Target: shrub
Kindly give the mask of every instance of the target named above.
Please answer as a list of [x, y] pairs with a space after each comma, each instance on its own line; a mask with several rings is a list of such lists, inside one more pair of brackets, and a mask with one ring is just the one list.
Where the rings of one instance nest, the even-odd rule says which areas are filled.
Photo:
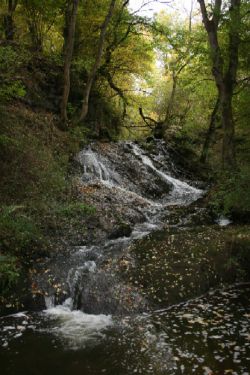
[[5, 47], [1, 46], [0, 49], [0, 59], [1, 73], [0, 96], [0, 100], [7, 100], [13, 97], [21, 97], [25, 96], [26, 92], [25, 88], [17, 73], [27, 57], [23, 57], [25, 56], [21, 51], [17, 52], [10, 46]]
[[8, 256], [0, 255], [0, 289], [1, 289], [3, 293], [7, 291], [17, 283], [19, 276], [18, 268], [17, 264], [17, 260], [16, 258], [12, 256]]
[[211, 201], [211, 205], [213, 209], [216, 213], [222, 213], [226, 215], [235, 215], [239, 216], [249, 214], [250, 212], [250, 197], [249, 193], [250, 179], [250, 168], [247, 166], [243, 166], [240, 170], [232, 174], [227, 173], [220, 177], [217, 187], [216, 191], [212, 193]]
[[3, 251], [9, 254], [16, 254], [21, 253], [25, 251], [34, 243], [41, 238], [41, 234], [37, 227], [33, 222], [31, 218], [25, 215], [22, 206], [4, 206], [0, 212], [0, 246]]

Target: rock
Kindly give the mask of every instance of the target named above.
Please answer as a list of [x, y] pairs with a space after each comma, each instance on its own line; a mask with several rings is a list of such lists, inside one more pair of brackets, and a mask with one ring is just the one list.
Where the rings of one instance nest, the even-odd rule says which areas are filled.
[[122, 237], [130, 237], [131, 233], [132, 233], [132, 229], [130, 225], [126, 223], [122, 223], [122, 224], [114, 228], [113, 230], [108, 237], [108, 239], [116, 239]]

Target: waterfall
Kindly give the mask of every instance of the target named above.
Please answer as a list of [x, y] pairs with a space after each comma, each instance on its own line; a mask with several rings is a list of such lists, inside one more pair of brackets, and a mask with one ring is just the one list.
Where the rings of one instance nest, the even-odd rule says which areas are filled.
[[66, 347], [68, 347], [72, 350], [76, 350], [95, 343], [99, 341], [103, 336], [102, 331], [113, 324], [112, 317], [109, 315], [100, 314], [100, 315], [87, 314], [81, 311], [72, 309], [73, 303], [72, 299], [70, 297], [61, 305], [56, 306], [51, 308], [46, 311], [46, 315], [50, 318], [54, 318], [58, 319], [57, 325], [50, 332], [61, 338], [64, 342]]
[[[67, 282], [69, 290], [69, 298], [62, 304], [55, 307], [53, 296], [46, 298], [47, 309], [46, 316], [59, 319], [55, 334], [60, 336], [73, 348], [81, 347], [101, 336], [104, 329], [112, 324], [111, 314], [117, 315], [122, 314], [125, 308], [123, 299], [127, 288], [120, 280], [116, 280], [112, 275], [105, 272], [102, 267], [104, 259], [114, 259], [117, 253], [119, 257], [133, 240], [140, 239], [162, 226], [162, 214], [166, 213], [166, 207], [173, 204], [186, 205], [201, 196], [202, 191], [174, 177], [172, 170], [167, 173], [160, 169], [165, 160], [159, 162], [159, 155], [154, 156], [146, 154], [142, 147], [132, 142], [120, 142], [120, 143], [104, 145], [93, 144], [79, 153], [76, 158], [81, 167], [81, 183], [83, 187], [90, 186], [97, 186], [98, 195], [103, 199], [107, 194], [111, 205], [113, 199], [128, 210], [138, 210], [143, 213], [145, 219], [134, 224], [130, 237], [111, 239], [97, 246], [85, 246], [78, 248], [72, 256], [73, 260], [67, 276]], [[136, 292], [132, 293], [135, 302], [137, 298]], [[169, 162], [166, 168], [170, 168]]]
[[109, 172], [103, 163], [99, 160], [98, 161], [98, 157], [89, 147], [87, 150], [83, 150], [77, 155], [76, 159], [83, 167], [83, 177], [87, 180], [92, 180], [96, 178], [100, 180], [101, 181], [108, 181], [110, 180], [110, 176]]
[[[86, 306], [88, 306], [88, 312], [94, 313], [115, 311], [116, 305], [112, 302], [108, 306], [107, 301], [113, 301], [112, 283], [104, 274], [99, 272], [100, 264], [109, 253], [112, 258], [116, 252], [120, 253], [132, 241], [143, 237], [162, 226], [162, 215], [166, 213], [166, 207], [173, 204], [186, 205], [201, 196], [202, 191], [172, 176], [174, 171], [164, 172], [161, 167], [165, 159], [169, 157], [167, 151], [161, 154], [149, 156], [138, 144], [131, 142], [120, 142], [111, 144], [93, 144], [79, 153], [76, 158], [82, 169], [81, 184], [85, 186], [98, 183], [98, 195], [108, 196], [111, 205], [113, 199], [128, 210], [137, 210], [143, 213], [145, 219], [134, 224], [130, 239], [128, 237], [106, 240], [105, 244], [95, 247], [87, 246], [75, 252], [76, 262], [69, 270], [67, 279], [73, 310], [80, 309], [86, 312]], [[93, 288], [97, 288], [99, 284], [99, 290], [105, 289], [99, 296], [100, 301], [93, 299], [91, 295]], [[47, 305], [53, 312], [53, 298], [47, 298]], [[93, 253], [97, 254], [94, 260], [89, 257]], [[162, 155], [164, 160], [158, 162]], [[167, 169], [171, 168], [168, 162]], [[162, 151], [162, 143], [160, 146]]]
[[[139, 198], [148, 204], [152, 206], [159, 204], [187, 204], [199, 198], [203, 193], [203, 191], [192, 186], [185, 182], [173, 177], [172, 173], [165, 173], [156, 166], [153, 157], [147, 156], [142, 148], [138, 145], [132, 142], [118, 143], [116, 153], [110, 152], [103, 154], [101, 149], [94, 151], [90, 148], [81, 151], [77, 156], [76, 160], [79, 162], [83, 169], [82, 179], [84, 183], [92, 183], [97, 180], [108, 188], [118, 190], [126, 195], [128, 199]], [[166, 186], [165, 193], [163, 188], [162, 195], [163, 199], [157, 200], [152, 197], [145, 196], [145, 190], [152, 187], [155, 179], [155, 185], [152, 189], [159, 190], [159, 180]], [[130, 170], [135, 178], [131, 177], [126, 170]]]
[[171, 176], [163, 172], [155, 167], [152, 160], [147, 156], [143, 152], [141, 148], [136, 144], [132, 144], [133, 153], [140, 158], [143, 164], [153, 171], [165, 181], [172, 185], [172, 191], [170, 195], [171, 203], [176, 203], [180, 204], [189, 203], [199, 198], [203, 194], [202, 190], [195, 188], [186, 183]]

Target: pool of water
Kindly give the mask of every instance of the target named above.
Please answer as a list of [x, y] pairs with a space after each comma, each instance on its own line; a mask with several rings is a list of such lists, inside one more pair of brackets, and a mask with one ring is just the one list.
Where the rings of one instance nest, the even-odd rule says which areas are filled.
[[102, 315], [97, 316], [85, 314], [79, 311], [71, 311], [66, 304], [63, 308], [54, 308], [48, 311], [37, 314], [24, 313], [1, 318], [0, 322], [2, 335], [0, 352], [1, 374], [7, 375], [18, 374], [32, 375], [107, 374], [113, 375], [122, 374], [201, 374], [231, 374], [246, 375], [250, 373], [250, 284], [238, 284], [223, 290], [214, 290], [203, 296], [165, 309], [132, 316], [114, 317]]

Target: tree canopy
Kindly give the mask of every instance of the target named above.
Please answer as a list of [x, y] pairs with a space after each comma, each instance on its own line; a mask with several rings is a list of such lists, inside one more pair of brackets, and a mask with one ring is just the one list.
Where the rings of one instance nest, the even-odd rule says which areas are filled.
[[54, 91], [54, 112], [60, 114], [60, 128], [67, 131], [76, 126], [88, 128], [90, 133], [98, 135], [104, 131], [118, 137], [139, 137], [152, 134], [167, 139], [174, 137], [184, 143], [197, 144], [196, 151], [203, 162], [209, 160], [214, 148], [221, 150], [220, 164], [225, 168], [235, 167], [237, 163], [237, 139], [242, 139], [247, 130], [249, 79], [249, 4], [246, 0], [216, 1], [198, 1], [200, 7], [195, 8], [192, 0], [186, 16], [170, 9], [167, 2], [164, 10], [150, 18], [141, 16], [138, 12], [131, 10], [129, 0], [82, 1], [78, 0], [43, 1], [10, 0], [2, 2], [0, 7], [1, 21], [0, 37], [1, 81], [0, 94], [3, 100], [21, 96], [24, 101], [29, 96], [26, 78], [19, 75], [22, 67], [34, 64], [34, 58], [46, 59], [58, 67], [53, 79], [58, 84]]

